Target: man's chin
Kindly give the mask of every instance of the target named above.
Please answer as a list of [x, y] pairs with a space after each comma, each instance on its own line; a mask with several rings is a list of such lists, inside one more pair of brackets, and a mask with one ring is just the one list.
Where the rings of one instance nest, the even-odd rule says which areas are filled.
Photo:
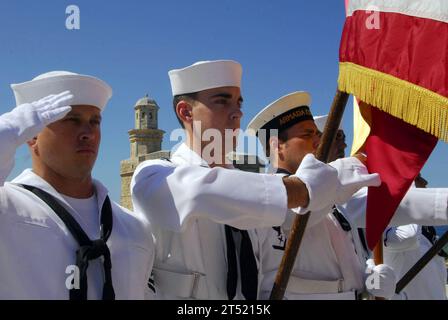
[[80, 175], [83, 176], [91, 174], [91, 173], [93, 170], [94, 164], [95, 166], [96, 156], [95, 159], [90, 159], [83, 161], [78, 161], [74, 164], [73, 169], [73, 171], [79, 172]]
[[[91, 161], [92, 158], [94, 162], [99, 154], [97, 152], [89, 151], [79, 151], [77, 152], [76, 153], [76, 157], [79, 159], [90, 159], [84, 161]], [[82, 161], [84, 160], [79, 160]]]

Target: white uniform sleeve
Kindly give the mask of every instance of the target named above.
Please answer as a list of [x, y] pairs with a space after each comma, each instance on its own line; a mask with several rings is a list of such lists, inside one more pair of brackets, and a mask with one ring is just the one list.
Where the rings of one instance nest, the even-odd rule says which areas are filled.
[[[431, 225], [435, 226], [448, 224], [448, 188], [414, 188], [410, 189], [400, 204], [391, 221], [389, 226], [397, 226], [410, 224]], [[344, 214], [353, 226], [365, 228], [366, 218], [367, 188], [363, 188], [356, 193], [347, 203], [339, 207]]]
[[131, 182], [131, 191], [134, 209], [145, 214], [151, 223], [173, 231], [181, 231], [191, 219], [203, 217], [210, 219], [218, 223], [227, 224], [240, 229], [250, 229], [281, 225], [284, 221], [287, 210], [287, 200], [286, 189], [280, 176], [252, 173], [220, 168], [206, 168], [198, 166], [175, 166], [167, 161], [157, 160], [143, 162], [136, 170]]
[[400, 251], [410, 250], [418, 247], [418, 237], [419, 229], [418, 225], [414, 224], [410, 224], [408, 225], [400, 226], [396, 227], [392, 227], [387, 230], [385, 234], [384, 241], [385, 247], [391, 250], [395, 250]]
[[15, 163], [14, 159], [17, 146], [17, 136], [15, 131], [7, 120], [3, 114], [0, 118], [0, 144], [1, 148], [0, 153], [0, 187], [3, 186], [8, 176], [11, 172], [13, 168]]

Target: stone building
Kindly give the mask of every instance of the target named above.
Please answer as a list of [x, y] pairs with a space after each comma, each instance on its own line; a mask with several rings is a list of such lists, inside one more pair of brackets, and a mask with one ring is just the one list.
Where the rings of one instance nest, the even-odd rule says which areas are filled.
[[161, 151], [164, 132], [158, 128], [158, 112], [160, 108], [155, 101], [147, 96], [138, 100], [134, 108], [135, 112], [135, 128], [129, 131], [130, 149], [130, 158], [126, 160], [121, 161], [120, 171], [121, 181], [121, 205], [132, 210], [132, 205], [130, 193], [130, 184], [132, 176], [138, 164], [146, 160], [157, 159], [164, 157], [169, 158], [170, 154], [169, 151]]

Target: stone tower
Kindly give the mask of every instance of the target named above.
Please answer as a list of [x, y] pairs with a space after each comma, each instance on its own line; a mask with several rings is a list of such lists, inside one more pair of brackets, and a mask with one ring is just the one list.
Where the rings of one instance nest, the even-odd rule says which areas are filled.
[[164, 131], [158, 129], [158, 115], [159, 107], [155, 101], [151, 99], [147, 96], [139, 100], [134, 107], [135, 113], [135, 129], [129, 131], [131, 150], [131, 159], [135, 158], [161, 150]]
[[169, 157], [169, 152], [161, 151], [164, 131], [158, 129], [158, 111], [160, 109], [155, 100], [146, 96], [138, 100], [134, 108], [135, 118], [135, 128], [129, 131], [130, 149], [130, 159], [121, 161], [120, 177], [121, 175], [121, 205], [132, 210], [132, 205], [130, 193], [130, 184], [132, 176], [138, 164], [146, 160], [154, 159], [158, 159], [162, 157]]

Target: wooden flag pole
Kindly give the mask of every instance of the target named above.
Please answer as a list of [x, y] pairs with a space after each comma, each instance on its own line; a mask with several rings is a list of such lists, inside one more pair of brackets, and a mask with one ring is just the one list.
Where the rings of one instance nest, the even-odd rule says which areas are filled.
[[[270, 297], [271, 300], [282, 300], [284, 296], [287, 286], [303, 237], [309, 218], [311, 212], [308, 212], [304, 215], [297, 215], [294, 219], [292, 227], [290, 231], [284, 253], [274, 284]], [[324, 162], [327, 162], [332, 144], [337, 134], [343, 115], [345, 108], [349, 98], [349, 94], [337, 90], [336, 94], [334, 98], [325, 128], [322, 136], [321, 143], [317, 151], [317, 159]]]
[[[381, 236], [378, 242], [374, 248], [373, 252], [374, 260], [375, 265], [383, 264], [383, 236]], [[385, 300], [385, 298], [381, 297], [375, 297], [375, 300]]]
[[375, 265], [383, 264], [383, 238], [382, 235], [378, 242], [374, 248], [373, 252], [374, 260]]

